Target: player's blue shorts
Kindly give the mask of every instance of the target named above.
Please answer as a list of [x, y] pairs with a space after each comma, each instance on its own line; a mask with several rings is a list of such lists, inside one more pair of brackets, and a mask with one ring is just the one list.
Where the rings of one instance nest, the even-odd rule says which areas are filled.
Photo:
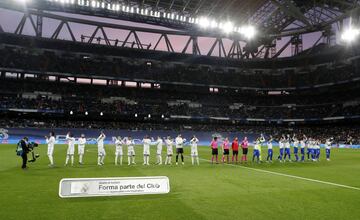
[[256, 156], [260, 156], [260, 154], [259, 150], [254, 150], [253, 155]]
[[272, 155], [273, 153], [273, 149], [268, 149], [268, 155]]
[[298, 154], [298, 147], [294, 147], [294, 154]]
[[282, 148], [280, 148], [280, 155], [283, 155], [284, 149]]
[[301, 154], [305, 154], [305, 148], [301, 148], [301, 150], [300, 148]]
[[290, 152], [290, 148], [285, 148], [285, 154], [288, 154], [289, 156]]

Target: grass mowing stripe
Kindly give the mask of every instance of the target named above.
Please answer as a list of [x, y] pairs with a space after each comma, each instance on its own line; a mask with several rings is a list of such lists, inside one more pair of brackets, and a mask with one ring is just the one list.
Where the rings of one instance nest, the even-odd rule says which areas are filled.
[[[360, 191], [360, 188], [346, 185], [340, 184], [324, 181], [308, 178], [292, 175], [281, 173], [265, 170], [255, 168], [247, 167], [241, 165], [237, 165], [225, 163], [225, 165], [232, 166], [255, 171], [260, 172], [272, 174], [280, 176], [283, 176], [292, 178], [304, 180], [313, 182], [325, 184], [334, 186], [341, 187], [349, 189], [358, 190]], [[206, 159], [202, 158], [198, 158], [203, 161], [211, 162], [211, 160]]]

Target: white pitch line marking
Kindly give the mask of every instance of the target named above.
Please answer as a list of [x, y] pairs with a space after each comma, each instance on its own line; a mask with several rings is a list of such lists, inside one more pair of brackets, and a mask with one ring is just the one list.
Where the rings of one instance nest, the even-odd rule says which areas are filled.
[[[358, 190], [360, 191], [360, 188], [346, 185], [340, 184], [324, 181], [308, 178], [292, 175], [281, 173], [265, 170], [255, 168], [247, 167], [239, 165], [229, 164], [224, 164], [227, 165], [241, 168], [255, 171], [260, 172], [267, 173], [275, 175], [288, 177], [296, 179], [299, 179], [312, 182], [320, 183], [334, 186], [341, 187], [349, 189]], [[211, 160], [200, 158], [199, 159], [201, 160], [211, 162]]]

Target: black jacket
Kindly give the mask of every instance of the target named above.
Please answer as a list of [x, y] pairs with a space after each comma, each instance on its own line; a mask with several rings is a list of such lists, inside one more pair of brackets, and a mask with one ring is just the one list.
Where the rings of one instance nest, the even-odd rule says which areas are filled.
[[20, 143], [20, 144], [22, 148], [24, 153], [28, 153], [30, 150], [28, 146], [28, 144], [25, 140], [21, 140]]

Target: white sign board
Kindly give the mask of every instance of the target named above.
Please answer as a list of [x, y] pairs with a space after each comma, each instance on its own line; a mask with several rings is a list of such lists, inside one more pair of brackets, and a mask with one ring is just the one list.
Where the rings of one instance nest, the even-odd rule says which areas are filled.
[[70, 178], [62, 179], [59, 184], [59, 195], [61, 198], [82, 197], [109, 196], [139, 195], [154, 194], [165, 194], [170, 192], [170, 186], [168, 177], [160, 176], [156, 177], [125, 177], [103, 178]]

